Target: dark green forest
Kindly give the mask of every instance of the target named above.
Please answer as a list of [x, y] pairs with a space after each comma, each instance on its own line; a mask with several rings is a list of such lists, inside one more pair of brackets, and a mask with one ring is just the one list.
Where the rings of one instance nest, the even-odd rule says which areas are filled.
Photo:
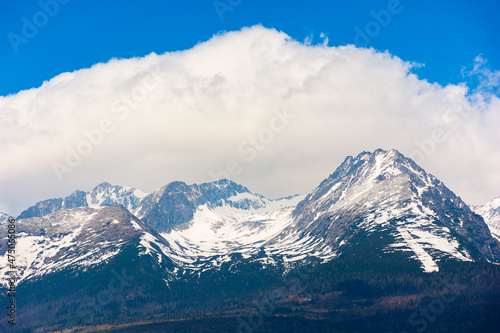
[[189, 271], [181, 272], [181, 280], [167, 282], [158, 274], [151, 256], [140, 257], [125, 251], [108, 263], [93, 269], [77, 273], [71, 269], [52, 274], [50, 279], [34, 280], [18, 286], [18, 323], [26, 332], [37, 331], [42, 332], [63, 330], [78, 332], [102, 330], [120, 332], [397, 332], [498, 332], [500, 317], [500, 266], [481, 261], [473, 262], [441, 261], [439, 272], [424, 273], [417, 262], [406, 257], [403, 253], [374, 251], [378, 243], [382, 245], [386, 241], [368, 240], [360, 245], [347, 249], [335, 260], [324, 263], [306, 259], [293, 269], [277, 259], [275, 265], [263, 266], [258, 257], [245, 259], [237, 254], [218, 269], [206, 271], [200, 275]]

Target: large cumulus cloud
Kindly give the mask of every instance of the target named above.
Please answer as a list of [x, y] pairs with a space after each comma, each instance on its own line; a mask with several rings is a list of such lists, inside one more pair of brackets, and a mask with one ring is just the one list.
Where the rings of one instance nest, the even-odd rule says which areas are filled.
[[[101, 181], [133, 186], [149, 192], [173, 180], [182, 180], [188, 183], [213, 181], [216, 177], [227, 176], [257, 192], [273, 197], [305, 192], [313, 188], [339, 165], [346, 156], [377, 148], [398, 149], [435, 175], [469, 203], [482, 203], [500, 194], [500, 175], [497, 170], [500, 163], [500, 102], [494, 94], [484, 98], [479, 91], [472, 92], [464, 85], [439, 86], [418, 78], [411, 72], [414, 65], [388, 53], [351, 46], [333, 47], [296, 42], [283, 32], [257, 26], [219, 35], [188, 50], [140, 58], [113, 60], [71, 73], [64, 73], [36, 88], [0, 98], [0, 209], [14, 215], [35, 201], [56, 196], [64, 196], [76, 189], [88, 190]], [[488, 71], [490, 93], [493, 73]]]

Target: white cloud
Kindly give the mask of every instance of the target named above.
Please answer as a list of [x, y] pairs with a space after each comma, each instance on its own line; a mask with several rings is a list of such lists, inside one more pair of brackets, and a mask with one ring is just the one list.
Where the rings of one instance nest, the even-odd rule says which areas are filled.
[[497, 96], [500, 95], [500, 70], [493, 71], [487, 67], [487, 60], [482, 57], [482, 55], [478, 55], [474, 60], [472, 70], [468, 71], [465, 67], [462, 70], [462, 76], [469, 78], [473, 85], [477, 81], [474, 93], [480, 95], [480, 98], [484, 98], [488, 100], [493, 96]]
[[[273, 197], [309, 191], [332, 172], [347, 155], [355, 155], [364, 150], [396, 148], [406, 155], [414, 157], [429, 172], [434, 174], [469, 203], [482, 203], [500, 194], [500, 102], [494, 94], [485, 99], [476, 94], [472, 101], [465, 85], [449, 85], [444, 87], [421, 80], [411, 73], [412, 64], [389, 54], [352, 46], [332, 47], [299, 43], [281, 32], [256, 26], [216, 36], [186, 51], [122, 60], [115, 60], [71, 73], [63, 73], [37, 88], [0, 98], [0, 205], [13, 215], [39, 200], [67, 195], [76, 189], [88, 190], [102, 181], [137, 187], [145, 191], [152, 191], [173, 180], [182, 180], [188, 183], [213, 181], [211, 174], [223, 171], [237, 173], [232, 179], [259, 193]], [[63, 174], [60, 183], [53, 169], [54, 162], [67, 165], [68, 149], [78, 150], [89, 155], [73, 162], [72, 172]], [[279, 111], [293, 115], [283, 127], [276, 115]], [[84, 133], [94, 133], [94, 145]], [[259, 150], [252, 147], [252, 137], [256, 138]]]

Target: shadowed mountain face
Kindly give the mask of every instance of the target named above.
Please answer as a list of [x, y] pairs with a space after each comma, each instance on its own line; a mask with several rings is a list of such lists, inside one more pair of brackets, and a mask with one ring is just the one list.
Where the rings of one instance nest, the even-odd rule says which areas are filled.
[[[182, 307], [172, 310], [189, 295], [191, 302], [210, 302], [218, 298], [216, 307], [231, 308], [223, 298], [263, 292], [291, 273], [306, 267], [319, 270], [310, 287], [314, 289], [329, 283], [332, 275], [343, 274], [336, 265], [358, 275], [367, 270], [373, 272], [408, 272], [415, 274], [438, 272], [445, 267], [461, 267], [466, 264], [489, 265], [500, 260], [500, 243], [491, 234], [482, 217], [474, 212], [439, 180], [396, 151], [377, 150], [349, 157], [326, 179], [309, 193], [271, 200], [229, 180], [189, 185], [182, 182], [173, 182], [149, 194], [131, 188], [102, 183], [89, 192], [76, 191], [68, 197], [42, 201], [24, 211], [17, 221], [17, 255], [18, 283], [31, 294], [43, 298], [45, 303], [30, 302], [30, 307], [44, 314], [56, 299], [60, 312], [73, 307], [80, 319], [87, 318], [79, 308], [79, 298], [99, 293], [94, 282], [105, 283], [124, 268], [141, 282], [126, 290], [121, 290], [114, 307], [127, 307], [131, 319], [145, 301], [155, 299], [153, 308], [165, 312], [161, 305], [167, 301], [172, 312], [183, 313]], [[7, 250], [5, 244], [0, 244], [0, 283], [6, 288]], [[489, 204], [474, 210], [493, 221], [499, 205]], [[360, 287], [371, 295], [373, 288], [352, 280], [346, 284]], [[326, 291], [317, 292], [312, 298], [321, 299]], [[0, 237], [6, 237], [6, 229], [2, 228]], [[54, 288], [52, 281], [58, 281], [60, 288]], [[288, 298], [300, 303], [292, 294]]]
[[[160, 232], [166, 232], [190, 222], [193, 218], [194, 214], [199, 206], [207, 204], [211, 207], [221, 206], [225, 204], [236, 209], [241, 209], [245, 210], [264, 207], [268, 200], [262, 196], [251, 193], [248, 189], [229, 180], [222, 180], [212, 183], [196, 184], [189, 186], [182, 182], [173, 182], [154, 192], [144, 198], [134, 212], [137, 216]], [[239, 195], [242, 197], [232, 202], [231, 198], [235, 198]]]

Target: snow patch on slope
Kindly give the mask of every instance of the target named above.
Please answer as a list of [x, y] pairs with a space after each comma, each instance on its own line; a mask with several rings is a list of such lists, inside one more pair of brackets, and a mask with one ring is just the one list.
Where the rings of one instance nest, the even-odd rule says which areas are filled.
[[[171, 247], [170, 257], [180, 264], [187, 268], [198, 269], [192, 263], [212, 261], [214, 256], [220, 257], [219, 262], [211, 262], [211, 264], [217, 266], [226, 261], [230, 260], [229, 255], [239, 253], [247, 258], [258, 253], [265, 244], [266, 255], [282, 255], [285, 261], [293, 261], [302, 259], [308, 255], [331, 259], [331, 249], [325, 245], [320, 239], [312, 237], [291, 236], [279, 243], [270, 244], [269, 241], [277, 236], [294, 221], [291, 214], [296, 205], [305, 197], [303, 195], [275, 200], [269, 200], [264, 208], [252, 209], [238, 209], [227, 204], [215, 207], [204, 205], [198, 207], [191, 222], [186, 229], [175, 229], [170, 232], [161, 234], [169, 243]], [[230, 200], [254, 198], [249, 192], [233, 196]]]
[[407, 246], [409, 246], [415, 254], [417, 258], [422, 264], [425, 272], [430, 272], [439, 271], [439, 268], [432, 258], [414, 238], [410, 235], [406, 229], [402, 227], [398, 227], [398, 231], [400, 235], [404, 240]]

